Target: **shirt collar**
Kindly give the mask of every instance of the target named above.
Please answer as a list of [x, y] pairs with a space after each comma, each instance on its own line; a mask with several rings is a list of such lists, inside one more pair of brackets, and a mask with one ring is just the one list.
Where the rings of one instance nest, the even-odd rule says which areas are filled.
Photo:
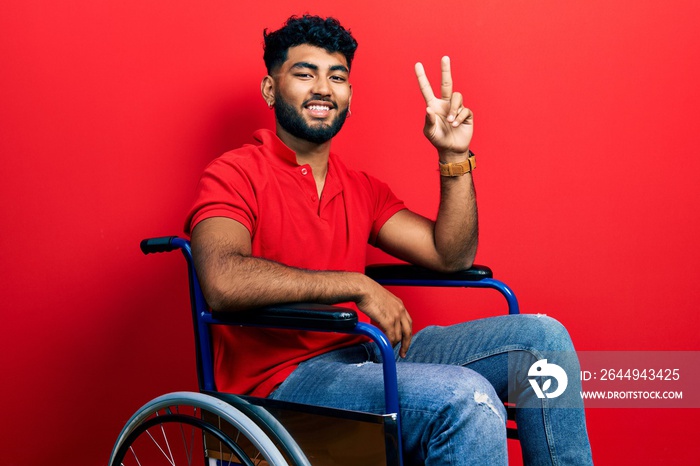
[[299, 166], [296, 157], [296, 153], [282, 142], [274, 132], [268, 129], [261, 129], [254, 132], [253, 135], [254, 139], [262, 143], [261, 149], [269, 156], [271, 156], [274, 160], [278, 160], [285, 165], [295, 167]]
[[[261, 143], [260, 149], [265, 156], [270, 158], [275, 163], [285, 167], [299, 167], [296, 157], [296, 153], [282, 142], [274, 132], [268, 129], [259, 129], [253, 133], [253, 138]], [[322, 197], [322, 203], [325, 205], [338, 194], [343, 191], [343, 184], [341, 178], [345, 170], [342, 161], [332, 152], [329, 153], [329, 164], [328, 171]]]

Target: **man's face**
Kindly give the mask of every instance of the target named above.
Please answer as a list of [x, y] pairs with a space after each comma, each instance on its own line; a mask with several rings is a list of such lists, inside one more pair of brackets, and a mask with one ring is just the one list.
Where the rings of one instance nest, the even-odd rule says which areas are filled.
[[273, 75], [276, 85], [274, 93], [275, 99], [275, 113], [278, 124], [282, 130], [297, 138], [319, 144], [326, 142], [336, 135], [343, 125], [347, 115], [352, 93], [348, 78], [349, 73], [345, 57], [339, 53], [330, 54], [323, 49], [308, 45], [300, 45], [289, 49], [287, 59]]

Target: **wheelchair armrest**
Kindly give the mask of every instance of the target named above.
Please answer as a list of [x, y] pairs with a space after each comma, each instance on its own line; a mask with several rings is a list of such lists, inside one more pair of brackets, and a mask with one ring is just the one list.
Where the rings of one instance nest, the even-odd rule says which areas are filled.
[[311, 303], [290, 303], [237, 312], [212, 312], [214, 323], [233, 325], [252, 326], [313, 330], [336, 331], [352, 331], [358, 323], [357, 313], [353, 310], [343, 307]]
[[414, 280], [418, 281], [427, 280], [434, 280], [477, 281], [487, 278], [493, 278], [492, 270], [489, 267], [480, 265], [473, 265], [471, 268], [451, 273], [443, 273], [420, 267], [409, 264], [379, 264], [367, 266], [365, 272], [369, 277], [380, 283], [389, 280]]
[[504, 283], [493, 278], [492, 270], [488, 267], [474, 264], [471, 268], [451, 273], [442, 273], [409, 264], [389, 264], [387, 265], [371, 265], [365, 268], [365, 274], [384, 286], [417, 286], [440, 287], [489, 288], [497, 290], [507, 301], [509, 314], [519, 314], [519, 305], [513, 291]]

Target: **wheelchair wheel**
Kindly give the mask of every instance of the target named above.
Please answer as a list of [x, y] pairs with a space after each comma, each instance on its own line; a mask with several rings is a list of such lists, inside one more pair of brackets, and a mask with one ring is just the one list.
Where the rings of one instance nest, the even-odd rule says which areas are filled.
[[226, 466], [240, 465], [253, 466], [258, 465], [289, 466], [288, 462], [275, 444], [257, 424], [239, 410], [221, 400], [205, 394], [190, 392], [177, 392], [164, 395], [149, 402], [136, 412], [123, 428], [113, 449], [109, 466], [142, 466], [175, 465]]

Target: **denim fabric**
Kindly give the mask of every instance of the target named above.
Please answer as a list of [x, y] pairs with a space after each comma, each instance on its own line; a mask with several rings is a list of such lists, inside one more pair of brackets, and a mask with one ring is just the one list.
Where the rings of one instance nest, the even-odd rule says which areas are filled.
[[[404, 461], [405, 465], [507, 465], [507, 453], [505, 423], [506, 415], [502, 401], [516, 401], [516, 419], [525, 464], [538, 466], [553, 465], [588, 465], [592, 463], [580, 390], [579, 366], [569, 335], [563, 326], [549, 317], [537, 315], [509, 315], [477, 320], [447, 327], [427, 327], [415, 335], [407, 357], [401, 360], [396, 352], [402, 422]], [[271, 396], [276, 399], [362, 411], [383, 413], [384, 405], [381, 359], [373, 343], [331, 352], [302, 363]], [[528, 369], [534, 362], [543, 358], [562, 367], [569, 375], [569, 385], [562, 397], [551, 399], [537, 397], [528, 379]]]

